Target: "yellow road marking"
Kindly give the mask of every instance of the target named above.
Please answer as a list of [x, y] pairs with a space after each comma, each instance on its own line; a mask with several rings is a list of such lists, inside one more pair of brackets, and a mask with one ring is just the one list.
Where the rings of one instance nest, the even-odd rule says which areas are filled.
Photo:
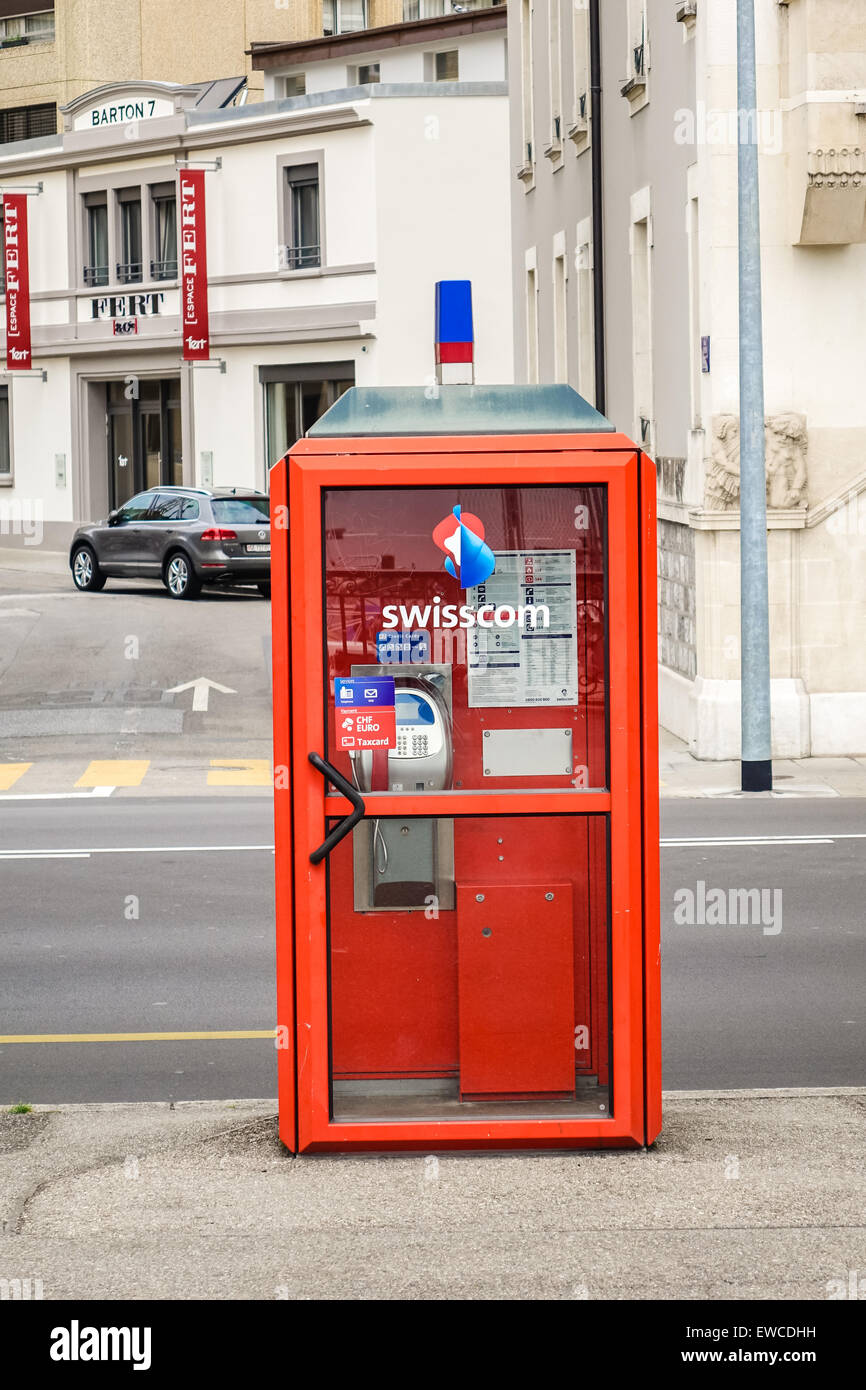
[[78, 787], [110, 786], [115, 787], [132, 787], [141, 785], [150, 765], [150, 760], [92, 760], [85, 772], [74, 785]]
[[262, 1030], [116, 1033], [53, 1034], [15, 1035], [0, 1035], [0, 1046], [10, 1044], [114, 1042], [209, 1040], [241, 1040], [275, 1038], [275, 1029]]
[[262, 786], [269, 787], [273, 785], [270, 759], [211, 759], [211, 767], [224, 770], [208, 772], [206, 785], [215, 786]]
[[31, 762], [25, 763], [10, 763], [0, 764], [0, 791], [4, 791], [10, 789], [29, 768], [33, 766]]

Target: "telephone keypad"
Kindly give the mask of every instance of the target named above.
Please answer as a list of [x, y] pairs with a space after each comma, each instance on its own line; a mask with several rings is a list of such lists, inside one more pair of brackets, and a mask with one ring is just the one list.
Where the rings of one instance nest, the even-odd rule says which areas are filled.
[[430, 748], [430, 740], [427, 733], [410, 732], [398, 728], [397, 741], [395, 752], [398, 757], [411, 757], [416, 758], [429, 756]]

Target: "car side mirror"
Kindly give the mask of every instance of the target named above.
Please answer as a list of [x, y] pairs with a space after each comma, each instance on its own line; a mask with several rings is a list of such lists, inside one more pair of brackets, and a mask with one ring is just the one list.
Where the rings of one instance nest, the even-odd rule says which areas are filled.
[[107, 522], [109, 526], [114, 526], [118, 524], [120, 517], [120, 511], [116, 509], [110, 511], [108, 515]]

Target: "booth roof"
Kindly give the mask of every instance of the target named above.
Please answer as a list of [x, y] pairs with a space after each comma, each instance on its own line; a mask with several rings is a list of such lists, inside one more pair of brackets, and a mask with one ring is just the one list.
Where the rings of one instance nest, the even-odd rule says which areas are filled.
[[309, 438], [334, 438], [537, 434], [614, 432], [614, 426], [569, 385], [480, 386], [456, 385], [433, 387], [350, 387], [306, 433]]

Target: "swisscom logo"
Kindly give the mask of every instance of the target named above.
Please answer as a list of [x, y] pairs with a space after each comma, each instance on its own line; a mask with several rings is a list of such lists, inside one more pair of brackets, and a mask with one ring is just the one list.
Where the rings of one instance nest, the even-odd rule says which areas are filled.
[[444, 567], [447, 573], [458, 581], [462, 589], [475, 589], [477, 606], [443, 603], [440, 595], [435, 595], [432, 604], [385, 604], [382, 609], [382, 624], [385, 631], [401, 627], [404, 631], [437, 629], [511, 627], [517, 625], [530, 631], [550, 626], [550, 608], [544, 604], [494, 604], [488, 600], [485, 585], [495, 570], [495, 555], [486, 543], [484, 525], [477, 516], [462, 512], [461, 505], [455, 505], [452, 513], [436, 526], [432, 534], [433, 541], [446, 556]]
[[483, 583], [493, 574], [495, 567], [495, 556], [485, 541], [485, 529], [480, 519], [471, 514], [462, 514], [461, 505], [453, 507], [452, 515], [444, 519], [433, 531], [433, 541], [447, 556], [443, 566], [451, 576], [458, 579], [462, 588], [466, 589]]

